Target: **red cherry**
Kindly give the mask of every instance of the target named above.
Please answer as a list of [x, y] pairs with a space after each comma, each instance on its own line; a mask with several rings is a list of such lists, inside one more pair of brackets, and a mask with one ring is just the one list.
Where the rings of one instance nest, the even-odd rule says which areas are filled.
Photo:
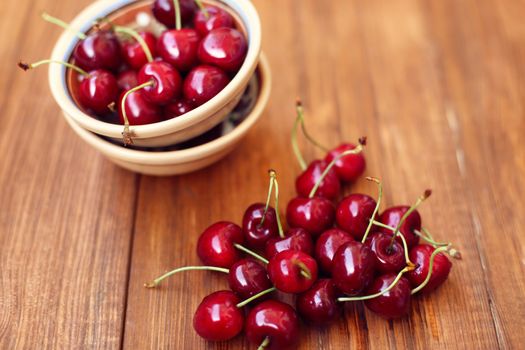
[[379, 273], [397, 273], [403, 269], [406, 264], [403, 245], [396, 240], [391, 246], [391, 237], [393, 236], [377, 232], [368, 237], [366, 243], [370, 248], [374, 254], [375, 258], [375, 266]]
[[335, 216], [335, 208], [331, 201], [322, 197], [306, 198], [297, 197], [289, 201], [286, 212], [287, 221], [290, 227], [295, 228], [302, 228], [315, 237], [333, 225]]
[[230, 269], [228, 277], [229, 286], [240, 298], [247, 299], [259, 293], [272, 287], [272, 285], [270, 281], [265, 267], [264, 267], [253, 259], [241, 259], [233, 264]]
[[197, 245], [197, 253], [202, 262], [207, 265], [229, 268], [237, 261], [241, 258], [240, 252], [235, 248], [234, 243], [241, 244], [244, 242], [244, 238], [241, 228], [235, 224], [230, 222], [223, 221], [210, 225], [200, 236]]
[[179, 74], [170, 64], [160, 61], [154, 61], [144, 65], [138, 74], [138, 80], [139, 84], [143, 84], [153, 80], [154, 84], [152, 86], [148, 86], [143, 89], [144, 96], [153, 103], [160, 104], [164, 104], [169, 102], [180, 95], [181, 91], [181, 78]]
[[[160, 108], [148, 101], [145, 97], [142, 90], [138, 90], [130, 93], [127, 97], [124, 104], [125, 104], [126, 114], [130, 125], [142, 125], [160, 122], [162, 116]], [[119, 116], [121, 124], [124, 124], [124, 117], [122, 111], [122, 100], [126, 92], [123, 92], [119, 98], [118, 106]]]
[[279, 253], [270, 260], [267, 268], [270, 279], [276, 288], [281, 291], [287, 293], [300, 293], [308, 290], [317, 279], [317, 263], [313, 258], [305, 253], [298, 251], [287, 250]]
[[247, 50], [247, 43], [245, 37], [238, 31], [235, 28], [220, 28], [211, 30], [202, 40], [198, 49], [198, 54], [199, 60], [203, 63], [214, 65], [228, 72], [234, 72], [238, 70], [244, 61]]
[[230, 81], [227, 75], [220, 69], [216, 67], [208, 65], [200, 65], [191, 70], [184, 81], [183, 90], [184, 98], [194, 106], [200, 106], [218, 94]]
[[[174, 4], [173, 0], [155, 0], [152, 6], [152, 11], [155, 18], [164, 25], [169, 28], [175, 28], [175, 15]], [[187, 23], [191, 22], [197, 9], [197, 7], [194, 0], [179, 0], [180, 9], [181, 17], [183, 23]]]
[[226, 11], [222, 9], [215, 6], [205, 6], [207, 14], [202, 10], [197, 11], [193, 21], [195, 29], [203, 36], [207, 35], [211, 30], [224, 27], [233, 28], [234, 26], [234, 20], [232, 16]]
[[79, 41], [74, 49], [73, 56], [77, 65], [86, 70], [102, 69], [115, 70], [120, 66], [122, 60], [121, 59], [120, 45], [116, 36], [113, 32], [105, 30], [99, 30], [90, 34], [84, 39]]
[[336, 219], [338, 226], [352, 235], [357, 240], [361, 240], [365, 233], [376, 206], [376, 201], [370, 196], [362, 194], [351, 194], [343, 199], [337, 206]]
[[250, 311], [246, 319], [246, 325], [245, 330], [247, 338], [251, 343], [259, 346], [264, 343], [264, 350], [282, 350], [295, 347], [299, 338], [299, 321], [297, 315], [290, 305], [274, 300], [267, 300], [259, 304]]
[[333, 258], [340, 246], [348, 242], [354, 241], [353, 237], [345, 231], [335, 228], [334, 229], [330, 229], [322, 233], [319, 237], [316, 242], [315, 249], [315, 257], [320, 267], [325, 273], [330, 274], [332, 269], [332, 264]]
[[192, 110], [193, 108], [190, 104], [183, 100], [177, 100], [177, 101], [170, 103], [164, 107], [164, 119], [171, 119], [185, 114]]
[[313, 255], [313, 243], [311, 235], [305, 230], [301, 228], [291, 228], [286, 234], [286, 238], [272, 238], [266, 243], [265, 252], [268, 259], [272, 258], [279, 253], [286, 250], [292, 250], [301, 251], [309, 255]]
[[301, 318], [308, 323], [320, 326], [333, 322], [340, 314], [342, 309], [338, 304], [336, 292], [333, 283], [330, 279], [320, 279], [308, 290], [298, 295], [296, 299], [296, 309]]
[[[142, 47], [138, 41], [134, 39], [128, 40], [121, 43], [122, 51], [122, 55], [126, 63], [135, 70], [139, 70], [142, 66], [148, 63], [148, 59]], [[157, 55], [156, 54], [157, 39], [153, 34], [149, 32], [142, 31], [137, 33], [143, 39], [150, 51], [153, 56]]]
[[[365, 159], [363, 153], [357, 154], [352, 154], [345, 156], [341, 158], [335, 163], [334, 168], [337, 175], [341, 181], [349, 182], [353, 182], [357, 180], [363, 173], [365, 169], [366, 165]], [[327, 154], [324, 161], [328, 164], [341, 154], [346, 151], [353, 150], [356, 146], [350, 143], [343, 143], [336, 148], [332, 150]]]
[[264, 248], [267, 242], [270, 238], [277, 237], [279, 233], [278, 234], [277, 216], [274, 208], [269, 207], [264, 218], [263, 224], [261, 226], [260, 224], [264, 214], [265, 208], [265, 204], [261, 203], [255, 203], [247, 208], [243, 216], [242, 225], [244, 235], [247, 246], [253, 248]]
[[240, 334], [243, 328], [244, 318], [243, 310], [235, 306], [241, 301], [232, 291], [217, 291], [204, 298], [196, 310], [193, 321], [193, 325], [196, 332], [203, 338], [210, 341], [224, 341], [229, 340]]
[[117, 77], [117, 83], [120, 90], [126, 91], [131, 89], [137, 86], [138, 84], [136, 71], [132, 70], [127, 70], [120, 72], [118, 76]]
[[[388, 319], [399, 318], [407, 315], [410, 309], [411, 293], [410, 283], [405, 277], [401, 277], [392, 289], [380, 296], [375, 298], [366, 300], [365, 305], [372, 311]], [[376, 294], [386, 289], [393, 283], [396, 278], [396, 273], [389, 273], [380, 276], [375, 279], [366, 293], [368, 295]]]
[[159, 54], [163, 60], [171, 64], [180, 71], [187, 71], [189, 70], [198, 63], [197, 56], [197, 51], [200, 40], [199, 34], [193, 29], [185, 28], [187, 29], [173, 30], [168, 30], [163, 32], [160, 37], [157, 44], [157, 49]]
[[[419, 237], [414, 232], [414, 230], [421, 230], [421, 217], [418, 211], [414, 210], [402, 224], [399, 231], [405, 239], [409, 249], [416, 245], [419, 241]], [[407, 206], [397, 206], [386, 209], [379, 217], [378, 221], [391, 227], [396, 228], [404, 214], [408, 211], [409, 207]], [[388, 229], [379, 227], [378, 230], [392, 236], [393, 232]], [[400, 237], [395, 239], [401, 242]]]
[[338, 289], [344, 293], [352, 296], [360, 294], [369, 286], [373, 279], [375, 270], [375, 260], [374, 255], [368, 246], [356, 241], [352, 241], [342, 245], [337, 251], [333, 258], [332, 267], [332, 276], [334, 284]]
[[[296, 190], [298, 195], [302, 197], [309, 197], [310, 193], [321, 177], [322, 174], [329, 164], [324, 161], [319, 160], [315, 160], [296, 178]], [[340, 181], [334, 170], [330, 170], [319, 186], [315, 194], [316, 196], [323, 197], [330, 199], [334, 199], [338, 197], [341, 190]]]
[[83, 77], [79, 87], [79, 95], [78, 95], [81, 105], [92, 110], [98, 114], [104, 114], [109, 112], [108, 105], [113, 102], [116, 102], [119, 90], [116, 78], [110, 72], [100, 69], [89, 72], [88, 76]]
[[[431, 246], [426, 244], [418, 244], [409, 251], [409, 259], [416, 265], [416, 269], [408, 272], [407, 276], [413, 289], [423, 283], [427, 276], [429, 270], [430, 258], [435, 249]], [[420, 293], [429, 293], [441, 285], [447, 278], [451, 269], [452, 265], [450, 261], [444, 253], [439, 253], [435, 256], [431, 276], [427, 285], [421, 289]]]

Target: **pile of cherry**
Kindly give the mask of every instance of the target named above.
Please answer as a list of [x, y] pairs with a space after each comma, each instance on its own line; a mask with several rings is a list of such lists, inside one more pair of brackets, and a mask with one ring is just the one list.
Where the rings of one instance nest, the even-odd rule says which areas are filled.
[[[451, 269], [451, 263], [445, 254], [459, 259], [461, 254], [448, 243], [437, 243], [424, 226], [417, 208], [430, 194], [429, 189], [411, 206], [397, 206], [388, 208], [378, 215], [382, 192], [381, 182], [374, 178], [366, 178], [378, 185], [378, 201], [365, 194], [352, 193], [333, 205], [341, 191], [341, 182], [354, 182], [365, 170], [365, 160], [361, 152], [365, 144], [364, 137], [355, 145], [346, 143], [328, 152], [324, 160], [316, 160], [306, 165], [297, 145], [296, 134], [300, 124], [307, 139], [320, 147], [305, 130], [301, 104], [297, 104], [298, 113], [292, 137], [293, 147], [303, 171], [296, 180], [297, 196], [288, 203], [286, 216], [289, 228], [285, 233], [279, 218], [278, 184], [275, 171], [269, 170], [270, 182], [266, 203], [254, 203], [247, 208], [242, 219], [242, 227], [227, 221], [214, 223], [199, 236], [196, 253], [206, 266], [188, 266], [173, 270], [145, 285], [153, 289], [164, 279], [176, 273], [191, 270], [211, 270], [227, 274], [230, 289], [213, 293], [204, 298], [195, 313], [193, 323], [196, 332], [202, 337], [213, 342], [229, 340], [244, 331], [249, 341], [263, 349], [285, 349], [297, 345], [300, 318], [307, 323], [319, 326], [329, 324], [341, 315], [344, 302], [363, 301], [370, 310], [388, 319], [403, 317], [408, 314], [412, 296], [417, 293], [430, 293], [445, 281]], [[270, 296], [274, 291], [295, 294], [295, 308]], [[269, 205], [273, 193], [275, 198], [275, 208]]]
[[[100, 119], [109, 121], [117, 106], [120, 123], [125, 126], [123, 133], [125, 144], [132, 143], [128, 125], [144, 125], [178, 117], [205, 103], [220, 92], [241, 67], [247, 53], [247, 41], [243, 34], [236, 29], [234, 19], [230, 13], [216, 6], [203, 6], [199, 0], [156, 0], [151, 7], [156, 19], [167, 27], [157, 39], [153, 33], [116, 25], [102, 18], [95, 25], [95, 29], [89, 34], [77, 33], [79, 40], [73, 52], [73, 62], [44, 60], [30, 64], [20, 62], [19, 66], [25, 70], [49, 63], [60, 63], [76, 71], [80, 81], [78, 97], [80, 104]], [[70, 31], [69, 24], [44, 13], [43, 18]], [[104, 24], [110, 29], [100, 29]]]

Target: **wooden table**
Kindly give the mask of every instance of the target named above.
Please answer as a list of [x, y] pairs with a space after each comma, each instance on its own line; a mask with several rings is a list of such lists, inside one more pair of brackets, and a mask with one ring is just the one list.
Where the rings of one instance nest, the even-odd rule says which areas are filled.
[[[410, 318], [388, 323], [358, 304], [346, 306], [344, 319], [326, 330], [303, 329], [301, 349], [408, 348], [439, 348], [486, 349], [523, 347], [525, 324], [525, 236], [523, 232], [525, 205], [525, 25], [525, 3], [511, 0], [487, 1], [464, 0], [272, 1], [255, 0], [264, 25], [264, 49], [270, 60], [274, 76], [272, 97], [261, 121], [235, 152], [214, 166], [187, 176], [160, 178], [136, 175], [116, 167], [77, 138], [61, 117], [48, 89], [46, 68], [25, 74], [14, 67], [19, 57], [34, 60], [48, 56], [60, 30], [38, 19], [42, 9], [65, 19], [71, 18], [90, 1], [18, 0], [1, 3], [0, 155], [0, 349], [60, 349], [101, 348], [154, 349], [253, 348], [240, 337], [227, 344], [209, 344], [199, 338], [192, 329], [192, 315], [199, 301], [210, 292], [228, 287], [223, 276], [197, 272], [179, 275], [157, 290], [146, 290], [142, 283], [173, 267], [199, 263], [194, 250], [198, 235], [208, 224], [223, 219], [239, 222], [245, 207], [254, 201], [263, 201], [267, 186], [266, 169], [278, 169], [283, 203], [294, 195], [294, 177], [299, 173], [289, 143], [296, 95], [304, 99], [309, 128], [321, 142], [330, 145], [368, 135], [367, 174], [382, 178], [385, 188], [384, 206], [411, 203], [426, 187], [434, 188], [434, 195], [421, 209], [425, 224], [440, 240], [451, 240], [461, 249], [463, 261], [455, 261], [449, 280], [434, 294], [414, 300]], [[376, 194], [375, 186], [362, 180], [345, 190]], [[310, 160], [322, 155], [311, 146], [303, 142], [304, 153]]]

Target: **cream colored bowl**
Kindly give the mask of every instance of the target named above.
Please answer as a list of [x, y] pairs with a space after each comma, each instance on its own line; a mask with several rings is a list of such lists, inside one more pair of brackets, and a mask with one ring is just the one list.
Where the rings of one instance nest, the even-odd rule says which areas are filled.
[[182, 150], [161, 152], [143, 151], [129, 149], [106, 140], [95, 134], [84, 129], [71, 117], [65, 114], [65, 118], [76, 134], [115, 163], [126, 169], [143, 174], [163, 176], [187, 173], [203, 168], [221, 159], [233, 150], [259, 118], [267, 103], [269, 97], [271, 85], [271, 76], [267, 61], [262, 54], [258, 67], [259, 81], [259, 93], [256, 101], [251, 111], [242, 122], [229, 132], [210, 142], [194, 147]]
[[[227, 9], [239, 20], [247, 35], [248, 49], [244, 63], [228, 85], [221, 92], [204, 104], [182, 116], [157, 123], [131, 127], [134, 143], [139, 146], [150, 147], [162, 147], [185, 141], [201, 134], [223, 121], [238, 102], [254, 72], [259, 60], [261, 45], [261, 30], [260, 21], [256, 10], [249, 0], [208, 0], [204, 3], [216, 4]], [[66, 116], [74, 121], [83, 128], [98, 134], [118, 140], [122, 139], [123, 126], [105, 122], [92, 117], [77, 107], [70, 95], [66, 82], [66, 68], [60, 65], [49, 65], [49, 81], [52, 94]], [[96, 19], [107, 16], [111, 17], [117, 10], [136, 6], [139, 7], [151, 3], [151, 0], [138, 1], [134, 0], [100, 0], [85, 8], [71, 23], [71, 27], [84, 31], [88, 31]], [[68, 61], [78, 40], [73, 31], [65, 30], [53, 49], [52, 59]]]

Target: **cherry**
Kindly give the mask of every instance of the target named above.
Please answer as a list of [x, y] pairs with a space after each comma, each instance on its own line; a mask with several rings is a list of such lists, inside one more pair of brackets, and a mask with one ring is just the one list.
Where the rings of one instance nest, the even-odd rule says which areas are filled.
[[242, 299], [246, 299], [272, 287], [272, 285], [270, 281], [265, 267], [264, 267], [259, 263], [252, 259], [241, 259], [232, 265], [229, 271], [228, 280], [230, 288]]
[[376, 201], [370, 196], [363, 194], [351, 194], [346, 197], [338, 204], [336, 212], [336, 219], [338, 226], [353, 236], [356, 240], [360, 240], [363, 238], [373, 214], [376, 206]]
[[[149, 61], [148, 57], [141, 44], [141, 43], [136, 40], [132, 39], [121, 42], [122, 54], [126, 63], [133, 69], [138, 70]], [[147, 46], [152, 56], [156, 56], [156, 51], [157, 39], [152, 33], [144, 31], [137, 33], [143, 40]]]
[[275, 209], [271, 207], [265, 210], [266, 205], [262, 203], [256, 203], [249, 206], [245, 211], [242, 222], [242, 226], [247, 246], [254, 248], [264, 248], [268, 240], [279, 235], [278, 231], [277, 216]]
[[348, 295], [355, 295], [359, 294], [366, 289], [373, 279], [375, 270], [375, 258], [373, 253], [367, 245], [355, 241], [351, 241], [344, 244], [337, 250], [333, 258], [332, 267], [332, 276], [334, 284], [339, 290]]
[[[164, 25], [169, 28], [174, 28], [176, 24], [175, 15], [174, 4], [173, 0], [155, 0], [152, 6], [152, 11], [155, 18]], [[179, 0], [181, 17], [183, 23], [189, 23], [193, 18], [197, 7], [194, 0]]]
[[313, 243], [311, 235], [305, 230], [301, 228], [291, 228], [286, 234], [285, 238], [270, 238], [266, 244], [265, 250], [266, 256], [269, 260], [270, 259], [279, 253], [286, 250], [294, 250], [301, 251], [309, 255], [313, 255]]
[[[308, 197], [310, 193], [318, 181], [320, 180], [321, 176], [328, 166], [327, 162], [319, 160], [315, 160], [296, 178], [296, 190], [298, 195], [302, 197]], [[341, 188], [340, 181], [335, 171], [331, 169], [320, 183], [316, 193], [317, 196], [331, 199], [335, 199], [340, 193]]]
[[249, 313], [246, 319], [245, 331], [248, 339], [252, 344], [260, 345], [259, 349], [274, 350], [282, 350], [292, 348], [296, 346], [299, 338], [299, 321], [296, 313], [290, 305], [275, 300], [268, 300], [262, 302], [253, 308]]
[[320, 326], [325, 325], [335, 320], [340, 314], [341, 309], [338, 304], [336, 292], [333, 283], [330, 279], [318, 279], [310, 289], [298, 295], [296, 299], [296, 308], [298, 313], [305, 322]]
[[120, 90], [126, 91], [131, 89], [137, 86], [138, 84], [136, 71], [129, 69], [131, 70], [125, 70], [119, 73], [117, 77], [117, 83]]
[[164, 119], [169, 119], [177, 117], [185, 114], [192, 110], [193, 108], [190, 104], [183, 100], [177, 100], [177, 101], [170, 103], [164, 107]]
[[207, 265], [229, 268], [237, 261], [241, 258], [241, 255], [234, 245], [236, 243], [241, 245], [244, 241], [244, 237], [242, 233], [242, 229], [234, 223], [223, 221], [211, 225], [199, 237], [197, 245], [197, 253], [202, 262]]
[[333, 225], [335, 216], [335, 208], [330, 200], [320, 197], [308, 198], [296, 197], [289, 202], [286, 211], [286, 215], [289, 226], [293, 228], [302, 228], [315, 237]]
[[238, 70], [242, 64], [245, 58], [247, 50], [247, 43], [245, 38], [237, 29], [221, 27], [210, 31], [201, 41], [198, 50], [198, 58], [203, 63], [214, 65], [228, 72], [234, 72]]
[[181, 91], [181, 78], [178, 72], [168, 63], [160, 61], [156, 61], [145, 64], [138, 73], [138, 80], [139, 84], [143, 84], [149, 81], [155, 82], [151, 86], [145, 87], [143, 91], [144, 95], [150, 102], [158, 104], [164, 104], [169, 102], [180, 95]]
[[223, 341], [231, 339], [240, 334], [243, 328], [244, 318], [243, 310], [236, 306], [241, 301], [233, 292], [224, 290], [215, 292], [204, 298], [196, 310], [193, 321], [193, 325], [196, 332], [203, 338], [210, 341]]
[[184, 98], [193, 105], [197, 107], [205, 103], [219, 93], [230, 81], [225, 72], [216, 67], [208, 65], [201, 65], [192, 69], [185, 78], [183, 85], [183, 90]]
[[[357, 180], [363, 173], [365, 169], [366, 165], [364, 154], [361, 153], [349, 155], [339, 159], [335, 164], [334, 169], [338, 177], [342, 181], [349, 182], [353, 182]], [[346, 151], [355, 149], [357, 147], [353, 144], [349, 143], [344, 143], [329, 152], [324, 159], [326, 163], [329, 163], [344, 152]]]
[[126, 92], [122, 93], [119, 99], [118, 107], [120, 122], [126, 126], [126, 118], [130, 125], [142, 125], [160, 122], [162, 114], [160, 108], [145, 98], [143, 91], [139, 90], [133, 91], [136, 87]]
[[120, 66], [122, 60], [121, 57], [121, 50], [119, 42], [116, 36], [112, 31], [104, 30], [96, 30], [78, 42], [73, 52], [73, 56], [76, 64], [82, 68], [88, 70], [100, 69], [115, 70]]
[[320, 267], [325, 273], [330, 274], [332, 269], [333, 258], [340, 246], [348, 242], [354, 241], [353, 237], [345, 231], [335, 228], [334, 229], [330, 229], [322, 233], [318, 238], [315, 245], [315, 257]]
[[[429, 272], [431, 257], [436, 249], [430, 245], [424, 244], [418, 244], [409, 251], [409, 259], [417, 266], [413, 271], [408, 272], [407, 276], [412, 287], [416, 288], [423, 284]], [[450, 260], [442, 253], [438, 250], [435, 255], [434, 258], [431, 275], [427, 283], [420, 291], [423, 293], [429, 293], [441, 285], [447, 278], [452, 266]], [[445, 247], [439, 249], [447, 249]]]
[[[406, 220], [402, 224], [399, 231], [405, 239], [409, 249], [414, 246], [419, 242], [419, 237], [414, 232], [414, 230], [421, 230], [421, 217], [418, 211], [416, 210], [407, 216]], [[379, 216], [378, 221], [393, 228], [397, 227], [404, 214], [409, 210], [409, 206], [395, 206], [387, 209]], [[392, 230], [383, 227], [379, 227], [378, 230], [387, 234], [391, 235], [393, 234]], [[395, 239], [399, 240], [401, 239], [397, 238]]]
[[378, 272], [383, 273], [398, 273], [406, 264], [403, 245], [396, 240], [391, 246], [391, 236], [383, 233], [377, 232], [371, 235], [370, 235], [366, 242], [374, 254], [375, 258], [375, 265]]
[[300, 293], [308, 290], [317, 279], [317, 264], [315, 260], [307, 254], [300, 251], [287, 250], [277, 254], [272, 258], [271, 258], [267, 267], [269, 277], [276, 289], [286, 293]]
[[211, 30], [223, 27], [234, 28], [234, 20], [232, 16], [226, 11], [218, 7], [214, 6], [205, 6], [205, 8], [201, 10], [197, 11], [193, 21], [195, 29], [203, 36], [209, 33]]
[[[411, 293], [410, 284], [407, 278], [401, 277], [395, 285], [389, 290], [383, 294], [374, 298], [365, 301], [365, 305], [372, 311], [388, 319], [399, 318], [407, 315], [410, 309]], [[373, 294], [381, 292], [388, 288], [395, 280], [397, 276], [396, 273], [387, 273], [376, 278], [368, 289], [366, 294]]]
[[164, 31], [159, 38], [157, 46], [158, 52], [163, 60], [171, 64], [180, 71], [187, 71], [189, 70], [198, 63], [197, 56], [197, 51], [200, 40], [199, 34], [194, 29], [186, 28], [187, 29], [171, 30]]

